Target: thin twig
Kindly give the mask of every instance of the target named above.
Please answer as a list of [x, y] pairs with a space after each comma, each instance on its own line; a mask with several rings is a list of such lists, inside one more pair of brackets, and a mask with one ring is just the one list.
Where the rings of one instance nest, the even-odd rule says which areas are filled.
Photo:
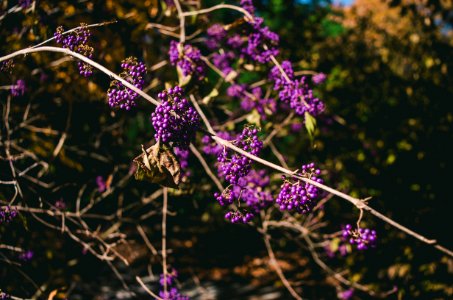
[[278, 263], [271, 245], [269, 236], [267, 232], [267, 228], [263, 225], [263, 233], [262, 231], [264, 241], [270, 260], [270, 265], [272, 266], [282, 282], [290, 293], [295, 299], [302, 300], [302, 298], [294, 289], [286, 278], [281, 268]]
[[193, 144], [191, 144], [190, 147], [190, 149], [192, 152], [197, 158], [202, 165], [205, 171], [208, 175], [213, 181], [216, 185], [219, 190], [223, 192], [224, 188], [221, 183], [220, 181], [214, 174], [209, 167], [205, 160], [201, 154]]
[[[84, 28], [88, 28], [99, 27], [112, 24], [118, 22], [115, 20], [111, 21], [109, 21], [93, 24], [83, 26], [79, 26], [66, 31], [62, 33], [62, 35], [66, 35], [80, 29]], [[36, 48], [41, 46], [55, 39], [56, 39], [55, 35], [54, 37], [48, 39], [36, 45], [30, 47], [32, 48]]]
[[167, 268], [167, 259], [166, 238], [166, 224], [167, 220], [168, 200], [168, 189], [165, 187], [163, 187], [163, 198], [162, 219], [162, 263], [163, 267], [164, 285], [163, 285], [165, 296], [167, 293], [167, 277], [168, 273]]
[[154, 297], [159, 300], [164, 300], [164, 299], [158, 296], [154, 293], [147, 287], [139, 276], [135, 276], [136, 280], [147, 293], [153, 297]]
[[247, 19], [253, 21], [254, 17], [246, 10], [240, 7], [234, 5], [224, 4], [219, 4], [208, 8], [194, 11], [186, 12], [183, 13], [183, 16], [194, 16], [202, 14], [205, 14], [214, 11], [222, 9], [229, 9], [238, 11], [245, 15]]
[[182, 10], [179, 0], [173, 0], [174, 4], [175, 4], [180, 22], [180, 42], [181, 44], [185, 42], [185, 37], [186, 39], [185, 32], [185, 16]]

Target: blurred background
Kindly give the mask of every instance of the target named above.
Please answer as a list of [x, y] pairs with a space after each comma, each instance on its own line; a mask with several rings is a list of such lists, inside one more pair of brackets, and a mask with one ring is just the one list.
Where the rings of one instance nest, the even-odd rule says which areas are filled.
[[[254, 2], [267, 25], [281, 36], [281, 58], [292, 60], [299, 70], [313, 70], [327, 74], [327, 82], [316, 90], [327, 106], [326, 113], [317, 120], [318, 130], [312, 141], [302, 131], [289, 132], [279, 137], [279, 150], [287, 155], [289, 166], [297, 166], [308, 158], [322, 165], [329, 174], [327, 184], [357, 197], [372, 197], [369, 205], [414, 230], [438, 241], [449, 249], [453, 248], [451, 174], [453, 162], [453, 2], [448, 0], [368, 0], [318, 1], [264, 0]], [[116, 213], [118, 202], [128, 208], [126, 221], [118, 222], [113, 218], [105, 225], [89, 224], [106, 229], [120, 225], [130, 242], [117, 248], [132, 264], [127, 268], [120, 262], [111, 263], [126, 281], [121, 283], [110, 265], [100, 261], [67, 235], [46, 226], [36, 218], [47, 220], [48, 215], [25, 214], [7, 226], [0, 226], [0, 244], [17, 246], [34, 251], [33, 259], [26, 263], [15, 262], [10, 251], [0, 248], [0, 288], [18, 297], [47, 299], [48, 291], [59, 290], [54, 299], [124, 299], [145, 298], [134, 279], [135, 275], [150, 271], [159, 275], [159, 261], [147, 254], [147, 249], [136, 230], [136, 216], [147, 216], [139, 221], [156, 247], [160, 242], [160, 215], [151, 213], [162, 205], [152, 197], [158, 186], [134, 180], [130, 173], [131, 162], [153, 135], [149, 120], [153, 108], [145, 103], [131, 112], [113, 112], [105, 102], [110, 78], [98, 73], [90, 81], [78, 76], [76, 64], [56, 54], [39, 54], [16, 60], [14, 73], [0, 73], [0, 85], [7, 86], [22, 78], [26, 83], [25, 95], [12, 99], [8, 113], [5, 92], [0, 90], [3, 119], [7, 114], [17, 144], [49, 164], [39, 183], [21, 178], [23, 201], [28, 207], [42, 207], [63, 200], [69, 209], [74, 209], [77, 198], [86, 201], [97, 192], [96, 177], [111, 178], [115, 190], [93, 211], [107, 215]], [[291, 298], [267, 263], [264, 243], [256, 229], [224, 223], [222, 211], [213, 198], [209, 178], [204, 177], [194, 159], [194, 173], [185, 192], [171, 194], [168, 239], [171, 263], [180, 273], [181, 289], [196, 299], [287, 299]], [[120, 61], [127, 56], [137, 56], [150, 66], [166, 59], [170, 37], [163, 37], [147, 24], [160, 22], [174, 27], [178, 20], [167, 15], [157, 0], [138, 1], [109, 0], [105, 1], [38, 1], [32, 11], [6, 14], [0, 21], [0, 56], [41, 42], [52, 36], [58, 26], [73, 28], [82, 22], [90, 24], [113, 20], [119, 22], [92, 29], [95, 60], [112, 70], [119, 70]], [[355, 253], [342, 257], [324, 258], [328, 266], [345, 270], [344, 276], [379, 291], [396, 290], [388, 299], [451, 299], [453, 295], [452, 279], [453, 263], [448, 257], [366, 214], [366, 224], [377, 229], [379, 237], [378, 247], [366, 253]], [[302, 291], [304, 299], [336, 299], [343, 289], [315, 263], [308, 250], [276, 234], [275, 251], [283, 270]], [[326, 232], [338, 230], [339, 224], [355, 222], [357, 213], [350, 204], [334, 198], [325, 207]], [[161, 83], [175, 74], [163, 68], [147, 76], [148, 92], [155, 96]], [[11, 175], [7, 162], [3, 158], [0, 162], [0, 180], [9, 180]], [[2, 205], [14, 196], [14, 189], [0, 185]], [[223, 22], [230, 19], [225, 13], [209, 14], [209, 21]], [[55, 157], [53, 152], [64, 132], [66, 136], [65, 145]], [[14, 5], [13, 1], [1, 1], [0, 16]], [[374, 297], [355, 290], [350, 299], [368, 299]], [[26, 158], [17, 164], [25, 169], [34, 158]], [[22, 122], [25, 112], [34, 118], [32, 124]], [[202, 1], [202, 7], [214, 5], [218, 1]], [[149, 286], [157, 290], [157, 281], [149, 281]], [[4, 121], [1, 126], [1, 135], [6, 136]], [[134, 297], [125, 285], [138, 293]], [[147, 271], [149, 261], [154, 268]]]

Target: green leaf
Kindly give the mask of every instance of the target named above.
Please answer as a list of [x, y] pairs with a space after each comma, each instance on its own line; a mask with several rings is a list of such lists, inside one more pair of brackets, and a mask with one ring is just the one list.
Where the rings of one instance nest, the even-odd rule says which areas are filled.
[[179, 86], [182, 87], [183, 87], [189, 83], [192, 77], [191, 75], [187, 76], [184, 76], [180, 67], [178, 66], [177, 65], [177, 70]]
[[316, 119], [307, 112], [306, 111], [304, 115], [305, 119], [305, 126], [310, 137], [310, 138], [314, 138], [313, 137], [316, 127]]

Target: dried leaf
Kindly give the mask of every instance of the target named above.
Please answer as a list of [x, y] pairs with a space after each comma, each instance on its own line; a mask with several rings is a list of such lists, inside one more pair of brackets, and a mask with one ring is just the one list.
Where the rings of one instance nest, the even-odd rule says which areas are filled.
[[177, 188], [180, 182], [180, 165], [178, 160], [171, 148], [165, 145], [161, 145], [157, 143], [146, 150], [143, 149], [143, 153], [135, 158], [134, 163], [138, 166], [134, 177], [138, 180], [146, 180], [151, 182], [160, 184], [167, 187]]

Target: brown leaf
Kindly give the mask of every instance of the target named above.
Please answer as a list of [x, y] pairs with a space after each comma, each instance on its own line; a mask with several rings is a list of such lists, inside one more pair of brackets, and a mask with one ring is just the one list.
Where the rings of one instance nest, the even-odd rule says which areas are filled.
[[166, 145], [160, 145], [160, 143], [156, 143], [156, 144], [147, 149], [143, 149], [143, 153], [135, 158], [134, 162], [138, 166], [134, 177], [138, 180], [147, 180], [153, 183], [157, 183], [167, 187], [177, 188], [180, 182], [180, 165], [178, 160], [172, 149]]

